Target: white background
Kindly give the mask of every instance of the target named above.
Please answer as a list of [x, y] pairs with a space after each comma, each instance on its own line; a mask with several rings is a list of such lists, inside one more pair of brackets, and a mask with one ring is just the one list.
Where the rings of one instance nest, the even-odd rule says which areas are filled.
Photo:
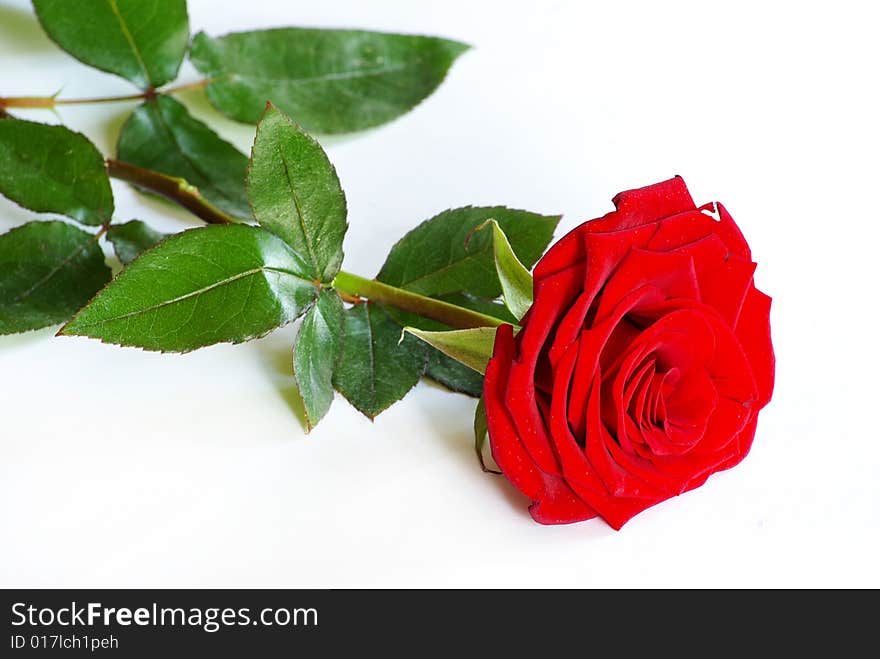
[[[704, 487], [650, 509], [616, 533], [600, 520], [546, 528], [529, 519], [525, 500], [501, 478], [481, 474], [471, 451], [473, 401], [425, 383], [371, 424], [338, 397], [327, 418], [307, 437], [294, 414], [290, 326], [247, 346], [217, 346], [184, 356], [165, 356], [54, 335], [54, 329], [0, 338], [0, 585], [175, 586], [879, 587], [880, 578], [880, 434], [878, 430], [877, 286], [878, 214], [878, 44], [872, 2], [641, 2], [336, 0], [224, 2], [189, 0], [191, 28], [217, 35], [234, 30], [290, 25], [363, 28], [441, 35], [473, 43], [435, 95], [405, 117], [374, 131], [323, 141], [346, 189], [350, 211], [346, 270], [375, 274], [390, 246], [410, 227], [445, 208], [470, 204], [501, 204], [564, 216], [559, 234], [608, 211], [615, 192], [682, 174], [698, 204], [718, 199], [728, 206], [752, 245], [758, 286], [773, 297], [772, 329], [778, 360], [776, 396], [762, 414], [754, 447], [742, 465], [712, 477]], [[24, 0], [0, 0], [0, 95], [116, 95], [133, 91], [124, 80], [87, 68], [55, 48], [40, 31]], [[59, 116], [110, 154], [121, 123], [134, 104], [61, 108]], [[114, 183], [119, 219], [141, 218], [166, 231], [197, 225], [190, 217]], [[255, 129], [220, 118], [197, 92], [182, 96], [193, 112], [246, 152]], [[27, 221], [31, 214], [0, 198], [0, 231]], [[51, 112], [29, 111], [21, 116], [57, 122]], [[199, 79], [191, 65], [184, 64], [181, 83]]]

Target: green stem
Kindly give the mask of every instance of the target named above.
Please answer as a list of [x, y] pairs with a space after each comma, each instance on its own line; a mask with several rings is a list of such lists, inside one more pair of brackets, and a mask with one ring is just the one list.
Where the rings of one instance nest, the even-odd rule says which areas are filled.
[[118, 160], [108, 159], [106, 162], [108, 173], [111, 177], [129, 182], [139, 187], [160, 195], [182, 206], [206, 222], [212, 224], [230, 224], [236, 222], [233, 218], [204, 198], [197, 188], [183, 179], [146, 169]]
[[402, 310], [437, 321], [454, 328], [465, 329], [480, 327], [496, 327], [506, 323], [503, 320], [458, 306], [355, 275], [341, 270], [330, 285], [339, 292], [388, 304]]
[[140, 93], [120, 96], [74, 99], [59, 99], [54, 96], [47, 97], [33, 96], [9, 97], [0, 97], [0, 111], [4, 108], [36, 108], [49, 109], [57, 106], [70, 105], [93, 104], [146, 100], [152, 99], [159, 94], [171, 94], [204, 87], [210, 83], [210, 79], [204, 79], [196, 82], [167, 88], [163, 90], [151, 89]]

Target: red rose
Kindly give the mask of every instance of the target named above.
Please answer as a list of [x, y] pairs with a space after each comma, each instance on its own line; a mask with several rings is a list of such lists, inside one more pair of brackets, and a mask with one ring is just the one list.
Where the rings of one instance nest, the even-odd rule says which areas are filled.
[[749, 247], [731, 216], [719, 203], [696, 208], [682, 178], [676, 178], [614, 197], [616, 211], [581, 225], [551, 248], [534, 271], [534, 301], [515, 339], [510, 325], [500, 327], [485, 378], [484, 393], [492, 455], [504, 474], [533, 502], [529, 510], [536, 521], [548, 524], [567, 523], [600, 516], [616, 529], [644, 509], [703, 484], [712, 473], [735, 466], [749, 452], [759, 411], [770, 400], [774, 379], [774, 358], [769, 329], [770, 298], [755, 288]]

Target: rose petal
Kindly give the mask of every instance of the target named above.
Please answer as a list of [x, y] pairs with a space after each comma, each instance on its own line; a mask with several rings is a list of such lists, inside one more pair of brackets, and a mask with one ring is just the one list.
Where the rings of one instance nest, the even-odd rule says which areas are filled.
[[[656, 300], [657, 290], [647, 286], [634, 291], [618, 302], [617, 307], [600, 323], [582, 333], [578, 349], [579, 354], [571, 384], [568, 403], [570, 408], [574, 408], [573, 415], [585, 409], [600, 359], [613, 332], [621, 323], [622, 318], [634, 307], [648, 301]], [[576, 422], [572, 426], [578, 429], [578, 435], [582, 436], [582, 425]]]
[[654, 372], [654, 361], [649, 359], [642, 362], [631, 376], [616, 374], [606, 374], [604, 378], [601, 404], [602, 420], [611, 433], [615, 434], [624, 449], [630, 451], [634, 451], [633, 442], [641, 442], [641, 438], [631, 436], [627, 431], [632, 427], [627, 424], [627, 418], [631, 421], [640, 417], [643, 408], [640, 404], [638, 394], [642, 392], [646, 382], [650, 380]]
[[662, 298], [687, 298], [698, 299], [699, 292], [693, 260], [689, 255], [673, 252], [654, 252], [634, 248], [629, 251], [607, 282], [602, 292], [596, 312], [596, 322], [601, 321], [621, 298], [642, 286], [652, 286], [662, 294]]
[[593, 234], [587, 233], [582, 236], [584, 241], [585, 251], [583, 289], [561, 319], [554, 334], [553, 344], [548, 354], [552, 364], [557, 363], [562, 353], [577, 339], [584, 326], [587, 314], [596, 296], [606, 283], [607, 279], [630, 250], [630, 243], [628, 237], [611, 234]]
[[756, 264], [729, 251], [717, 235], [712, 235], [677, 249], [676, 252], [687, 254], [693, 258], [699, 289], [698, 300], [716, 309], [719, 313], [731, 326], [735, 325], [745, 298], [752, 285], [752, 278]]
[[715, 473], [726, 470], [735, 466], [741, 462], [749, 452], [754, 438], [757, 424], [757, 415], [754, 415], [747, 424], [731, 443], [721, 459], [716, 464], [707, 464], [703, 470], [695, 473], [685, 486], [685, 491], [689, 491], [704, 484], [708, 477]]
[[545, 525], [566, 524], [591, 519], [597, 516], [596, 511], [581, 499], [564, 480], [555, 478], [550, 480], [550, 484], [547, 491], [541, 500], [535, 502], [529, 507], [529, 511], [535, 521]]
[[540, 469], [549, 474], [560, 474], [551, 442], [536, 402], [535, 375], [537, 362], [547, 338], [565, 308], [578, 293], [583, 276], [580, 266], [561, 271], [537, 284], [535, 301], [529, 313], [529, 320], [516, 338], [519, 359], [513, 362], [509, 371], [505, 405], [509, 411], [522, 443]]
[[702, 206], [698, 209], [685, 212], [662, 219], [658, 223], [654, 234], [646, 246], [650, 249], [660, 251], [671, 251], [709, 236], [715, 235], [719, 237], [730, 252], [750, 261], [751, 257], [750, 249], [739, 228], [721, 204], [713, 202]]
[[514, 352], [514, 340], [511, 326], [503, 325], [497, 329], [493, 355], [487, 366], [484, 381], [484, 399], [488, 426], [490, 446], [493, 458], [507, 478], [526, 496], [534, 501], [542, 498], [545, 487], [545, 478], [520, 442], [504, 403], [504, 398], [510, 366]]
[[484, 382], [484, 391], [491, 452], [496, 463], [514, 486], [533, 501], [530, 511], [536, 520], [542, 523], [564, 523], [589, 519], [596, 516], [595, 512], [574, 494], [562, 479], [541, 472], [520, 442], [503, 402], [503, 393], [507, 380], [509, 366], [513, 357], [515, 347], [511, 326], [505, 325], [498, 328], [493, 356], [487, 367]]
[[[598, 477], [594, 469], [571, 433], [566, 421], [565, 392], [572, 373], [577, 351], [575, 346], [571, 346], [560, 362], [558, 388], [554, 393], [550, 419], [550, 427], [562, 465], [565, 481], [583, 502], [601, 515], [615, 528], [619, 528], [624, 521], [649, 504], [642, 507], [633, 499], [628, 498], [624, 501], [617, 503]], [[587, 437], [587, 441], [597, 441], [598, 438]]]
[[753, 287], [747, 295], [735, 328], [735, 333], [746, 355], [754, 373], [758, 392], [754, 408], [761, 409], [770, 399], [774, 388], [775, 358], [771, 339], [769, 317], [771, 305], [771, 298]]
[[719, 398], [715, 386], [704, 368], [694, 368], [684, 373], [675, 389], [665, 398], [666, 418], [664, 424], [664, 429], [670, 441], [676, 448], [675, 453], [682, 454], [689, 450], [704, 437], [711, 417], [718, 405]]
[[575, 228], [552, 245], [546, 253], [535, 266], [533, 273], [534, 287], [543, 280], [573, 266], [584, 262], [586, 258], [586, 248], [583, 237], [588, 231], [586, 222]]
[[617, 210], [587, 224], [591, 231], [618, 231], [656, 222], [659, 219], [689, 210], [695, 210], [695, 205], [682, 178], [678, 176], [671, 179], [640, 188], [621, 192], [612, 199]]
[[[585, 454], [608, 493], [614, 496], [654, 499], [663, 495], [667, 487], [665, 474], [656, 473], [651, 463], [636, 455], [624, 452], [601, 421], [600, 387], [593, 387], [588, 403]], [[645, 480], [646, 475], [651, 481]]]
[[[750, 360], [747, 356], [739, 340], [727, 324], [713, 308], [693, 300], [679, 299], [659, 303], [655, 305], [647, 305], [639, 307], [639, 314], [649, 317], [663, 319], [674, 314], [693, 314], [687, 317], [701, 318], [710, 329], [710, 333], [714, 338], [715, 346], [711, 358], [707, 363], [707, 367], [720, 396], [728, 397], [749, 405], [753, 404], [757, 398], [757, 387]], [[688, 357], [679, 350], [675, 359]]]

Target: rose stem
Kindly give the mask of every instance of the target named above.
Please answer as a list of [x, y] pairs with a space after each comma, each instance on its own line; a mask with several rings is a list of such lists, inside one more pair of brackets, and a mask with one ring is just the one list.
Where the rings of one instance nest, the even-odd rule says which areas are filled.
[[505, 321], [455, 305], [411, 292], [373, 280], [367, 279], [341, 270], [330, 285], [339, 292], [388, 304], [402, 310], [437, 321], [454, 328], [465, 329], [480, 327], [494, 327], [502, 325]]
[[108, 158], [106, 162], [108, 172], [111, 177], [128, 182], [162, 196], [182, 206], [204, 221], [211, 224], [228, 224], [236, 222], [233, 218], [218, 208], [202, 196], [197, 187], [182, 179], [139, 167], [128, 163]]
[[30, 96], [12, 97], [0, 97], [0, 108], [53, 108], [57, 106], [108, 103], [153, 99], [157, 94], [171, 94], [204, 87], [211, 83], [211, 79], [205, 79], [193, 83], [185, 84], [160, 90], [151, 89], [141, 93], [120, 96], [76, 99], [59, 99], [53, 96], [45, 97]]

